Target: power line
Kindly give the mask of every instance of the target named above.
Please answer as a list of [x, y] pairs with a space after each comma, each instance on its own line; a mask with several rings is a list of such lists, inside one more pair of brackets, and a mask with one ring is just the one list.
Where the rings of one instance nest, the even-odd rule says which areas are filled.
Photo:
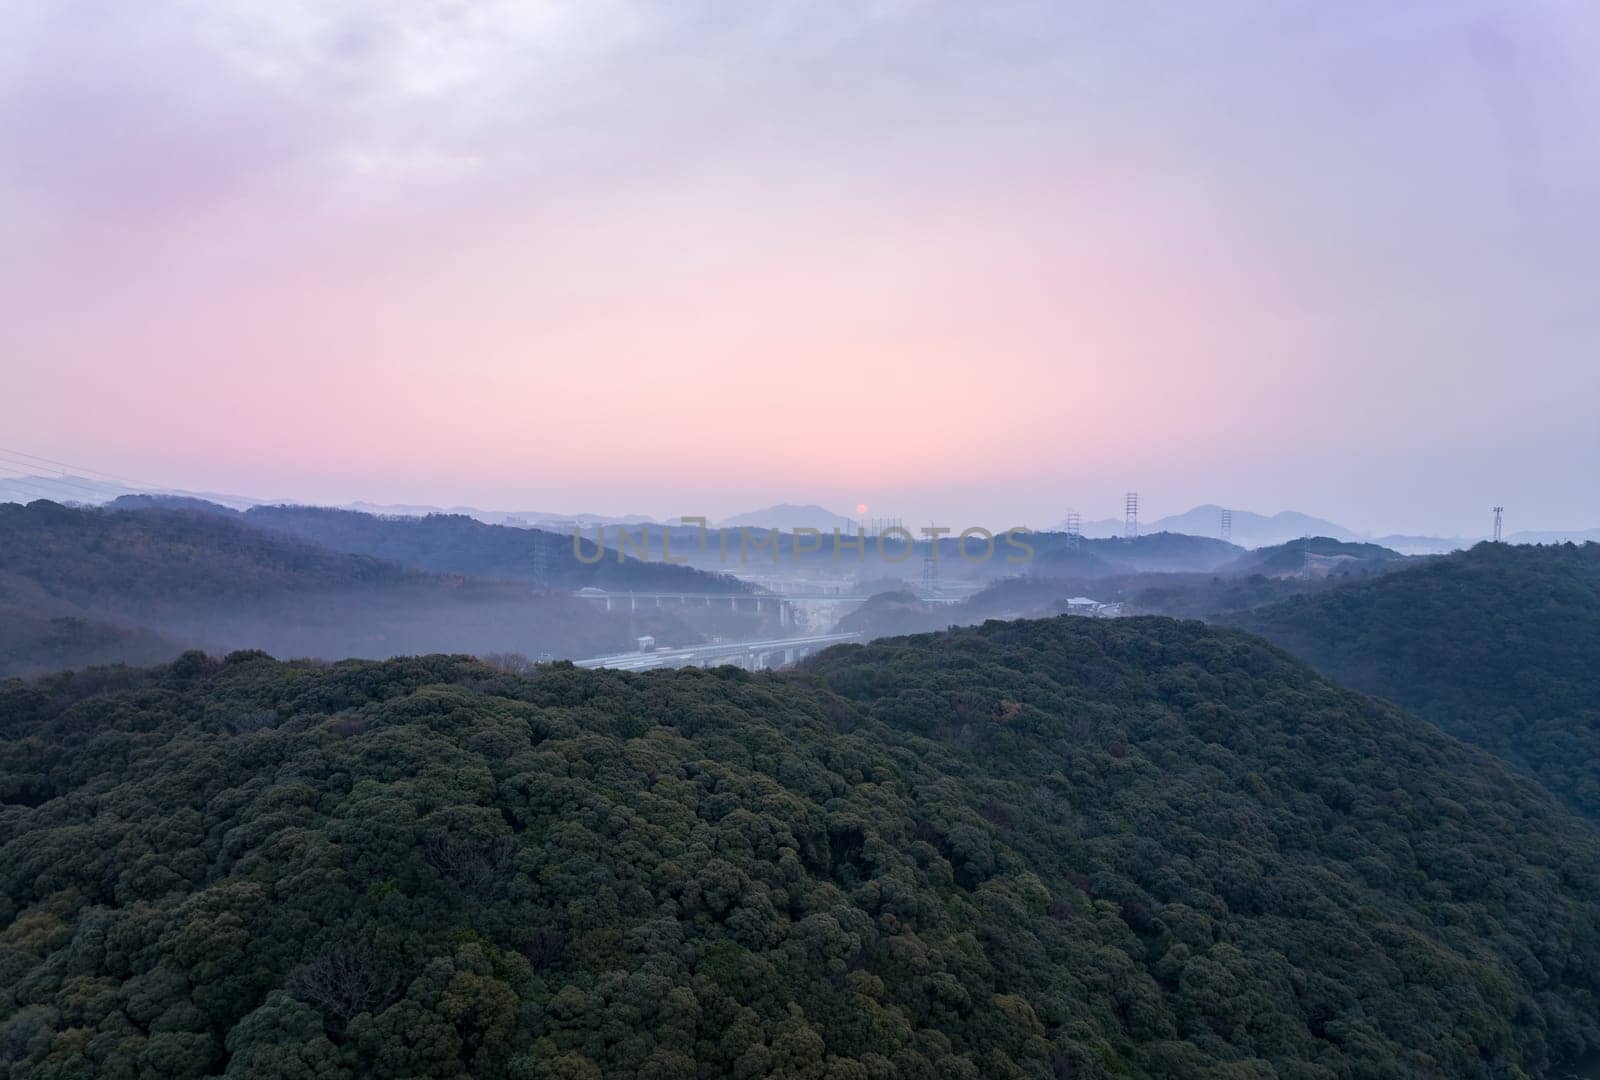
[[106, 488], [93, 486], [74, 474], [58, 474], [0, 456], [0, 464], [8, 465], [12, 469], [20, 470], [25, 468], [31, 471], [26, 475], [17, 477], [16, 480], [27, 480], [46, 481], [51, 484], [73, 488], [102, 498], [115, 497], [115, 493], [109, 492]]
[[136, 487], [159, 489], [161, 485], [154, 485], [101, 471], [0, 446], [0, 453], [70, 470], [76, 474], [91, 474], [129, 486]]
[[25, 491], [31, 491], [37, 498], [54, 501], [53, 496], [58, 493], [49, 492], [23, 478], [0, 477], [0, 483], [21, 489]]

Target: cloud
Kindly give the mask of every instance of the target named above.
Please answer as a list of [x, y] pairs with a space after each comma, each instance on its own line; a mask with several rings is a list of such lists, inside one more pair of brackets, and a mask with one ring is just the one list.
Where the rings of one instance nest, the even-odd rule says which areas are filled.
[[[1492, 465], [1487, 430], [1587, 448], [1597, 320], [1588, 293], [1600, 240], [1594, 124], [1600, 78], [1581, 61], [1597, 39], [1587, 8], [1553, 1], [1189, 6], [1100, 3], [523, 2], [219, 0], [145, 6], [86, 0], [19, 0], [0, 39], [0, 229], [22, 258], [0, 264], [16, 314], [0, 329], [0, 354], [27, 358], [10, 384], [36, 404], [19, 423], [145, 445], [156, 476], [201, 443], [239, 467], [295, 433], [297, 473], [251, 481], [282, 492], [351, 454], [400, 501], [430, 452], [432, 474], [512, 475], [534, 453], [575, 489], [651, 470], [642, 498], [668, 489], [673, 461], [713, 478], [728, 447], [773, 436], [773, 399], [794, 402], [806, 437], [827, 441], [830, 417], [848, 437], [824, 453], [782, 459], [795, 485], [840, 490], [859, 432], [893, 443], [878, 459], [884, 485], [1014, 467], [1008, 492], [1044, 491], [1065, 467], [1151, 469], [1163, 458], [1186, 483], [1221, 474], [1262, 477], [1261, 504], [1284, 502], [1263, 460], [1292, 480], [1336, 474], [1343, 489], [1404, 506], [1423, 471]], [[182, 403], [185, 419], [152, 431], [124, 418]], [[594, 416], [606, 417], [603, 462], [587, 466]], [[1505, 468], [1555, 473], [1530, 449]], [[977, 451], [943, 430], [985, 431]], [[1025, 460], [994, 432], [1032, 441]], [[396, 432], [435, 432], [438, 450]]]

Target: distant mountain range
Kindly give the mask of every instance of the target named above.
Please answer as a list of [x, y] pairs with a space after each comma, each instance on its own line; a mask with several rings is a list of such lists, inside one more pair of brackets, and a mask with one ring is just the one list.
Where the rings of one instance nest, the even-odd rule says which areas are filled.
[[[1269, 516], [1234, 508], [1230, 541], [1244, 548], [1270, 547], [1307, 536], [1375, 543], [1407, 555], [1442, 554], [1465, 549], [1485, 537], [1448, 537], [1402, 534], [1367, 536], [1328, 520], [1295, 511], [1283, 511]], [[487, 510], [471, 506], [442, 507], [428, 504], [381, 504], [359, 501], [337, 507], [385, 517], [424, 517], [434, 514], [462, 515], [489, 524], [560, 531], [604, 525], [675, 524], [677, 519], [655, 519], [650, 515]], [[65, 504], [102, 505], [125, 496], [152, 495], [150, 489], [137, 488], [119, 482], [68, 474], [0, 477], [0, 501], [25, 504], [41, 498]], [[770, 528], [785, 531], [803, 528], [854, 530], [862, 522], [815, 504], [779, 504], [727, 517], [715, 524], [724, 527]], [[1180, 514], [1140, 522], [1141, 534], [1168, 532], [1219, 538], [1223, 506], [1205, 503]], [[259, 505], [301, 505], [294, 500], [268, 499], [226, 493], [171, 490], [157, 493], [170, 506], [170, 497], [193, 498], [240, 511]], [[1600, 528], [1520, 531], [1506, 536], [1510, 544], [1531, 544], [1600, 541]], [[1125, 522], [1116, 517], [1081, 522], [1080, 533], [1089, 539], [1122, 537]], [[1064, 531], [1065, 521], [1048, 526], [1050, 531]]]
[[837, 528], [843, 531], [854, 530], [858, 525], [857, 520], [835, 513], [815, 504], [798, 505], [784, 503], [730, 517], [717, 522], [718, 526], [733, 528], [741, 527], [774, 529], [789, 531], [799, 528], [814, 528], [826, 534]]
[[[1341, 540], [1360, 540], [1358, 534], [1333, 522], [1294, 511], [1285, 511], [1269, 516], [1236, 509], [1232, 511], [1231, 542], [1242, 547], [1263, 547], [1278, 544], [1307, 535], [1332, 537]], [[1141, 533], [1171, 532], [1199, 536], [1220, 537], [1223, 507], [1213, 504], [1203, 504], [1183, 513], [1140, 523]], [[1081, 535], [1092, 538], [1122, 536], [1126, 524], [1120, 519], [1107, 518], [1081, 523]], [[1064, 521], [1053, 528], [1065, 529]]]
[[[14, 502], [26, 505], [40, 498], [63, 504], [102, 505], [124, 496], [150, 494], [149, 489], [133, 487], [119, 482], [68, 474], [55, 476], [30, 475], [19, 477], [0, 477], [0, 503]], [[163, 495], [197, 499], [239, 510], [271, 501], [264, 499], [212, 492], [195, 492], [174, 489], [160, 492]]]
[[656, 519], [646, 515], [624, 514], [573, 513], [569, 514], [539, 511], [507, 511], [485, 510], [470, 506], [454, 506], [446, 508], [422, 504], [377, 504], [358, 501], [338, 508], [387, 517], [423, 517], [440, 514], [470, 517], [487, 524], [565, 530], [575, 526], [586, 527], [597, 525], [655, 523]]

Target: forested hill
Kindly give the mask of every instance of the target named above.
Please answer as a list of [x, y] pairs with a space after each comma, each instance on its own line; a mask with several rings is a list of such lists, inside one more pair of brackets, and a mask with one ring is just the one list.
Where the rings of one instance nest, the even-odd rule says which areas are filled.
[[209, 604], [252, 601], [289, 592], [406, 584], [425, 580], [425, 575], [380, 560], [339, 553], [289, 537], [267, 534], [216, 514], [176, 509], [109, 510], [67, 507], [41, 500], [24, 506], [13, 503], [0, 504], [0, 571], [33, 581], [51, 595], [86, 606], [171, 608], [202, 601]]
[[1599, 1044], [1600, 854], [1595, 829], [1487, 756], [1381, 702], [1336, 688], [1252, 636], [1171, 620], [1053, 620], [1004, 624], [830, 651], [794, 675], [688, 670], [634, 676], [556, 666], [515, 678], [458, 657], [322, 664], [193, 655], [147, 673], [95, 672], [0, 686], [0, 1056], [15, 1077], [662, 1077], [965, 1078], [1142, 1077], [1199, 1080], [1546, 1077], [1553, 1057]]
[[1354, 571], [1365, 572], [1392, 569], [1393, 565], [1408, 561], [1408, 556], [1374, 543], [1343, 541], [1324, 536], [1305, 538], [1249, 552], [1222, 567], [1223, 572], [1233, 575], [1260, 574], [1276, 575], [1301, 573], [1308, 568], [1316, 575]]
[[1600, 544], [1531, 546], [1484, 543], [1392, 574], [1242, 613], [1234, 621], [1281, 644], [1340, 682], [1393, 700], [1524, 768], [1589, 815], [1600, 818]]
[[75, 509], [39, 500], [27, 506], [0, 503], [0, 660], [0, 675], [33, 673], [90, 663], [170, 659], [184, 646], [219, 651], [251, 646], [288, 656], [375, 657], [440, 650], [585, 656], [628, 649], [638, 634], [653, 633], [671, 643], [690, 644], [699, 637], [670, 611], [610, 615], [590, 602], [521, 585], [434, 575], [367, 556], [331, 551], [292, 536], [248, 526], [236, 518], [192, 509]]
[[748, 592], [748, 587], [729, 576], [660, 561], [660, 529], [651, 526], [652, 561], [629, 556], [619, 561], [614, 529], [606, 530], [611, 542], [602, 552], [590, 537], [578, 543], [586, 562], [579, 559], [572, 535], [482, 523], [465, 515], [436, 514], [421, 518], [394, 518], [327, 508], [290, 506], [257, 506], [242, 515], [248, 524], [298, 536], [339, 552], [363, 554], [430, 571], [500, 579], [534, 581], [562, 587], [591, 586], [620, 591]]
[[1027, 567], [1028, 572], [1046, 575], [1088, 577], [1127, 572], [1209, 572], [1239, 557], [1244, 550], [1220, 539], [1169, 532], [1148, 533], [1130, 538], [1073, 538], [1064, 533], [1047, 532], [1033, 535], [1028, 540], [1038, 553]]

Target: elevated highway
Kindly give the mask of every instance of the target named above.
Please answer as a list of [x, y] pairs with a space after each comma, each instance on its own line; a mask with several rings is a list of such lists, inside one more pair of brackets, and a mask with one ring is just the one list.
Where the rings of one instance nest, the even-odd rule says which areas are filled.
[[608, 655], [573, 661], [577, 667], [640, 671], [660, 668], [690, 666], [712, 666], [731, 663], [754, 671], [773, 666], [773, 658], [781, 657], [781, 664], [791, 664], [806, 654], [834, 644], [860, 640], [860, 633], [840, 633], [713, 644]]

